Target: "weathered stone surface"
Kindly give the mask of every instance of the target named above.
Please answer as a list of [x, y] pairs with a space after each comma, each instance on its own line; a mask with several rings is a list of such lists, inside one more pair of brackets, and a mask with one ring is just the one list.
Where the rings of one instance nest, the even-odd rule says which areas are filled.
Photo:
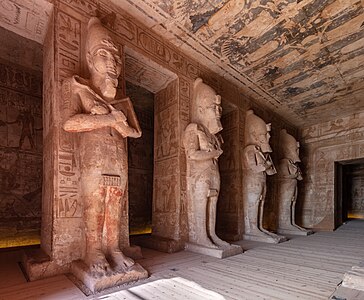
[[24, 37], [35, 41], [42, 44], [46, 35], [50, 17], [52, 13], [53, 5], [48, 1], [40, 0], [18, 1], [5, 0], [1, 3], [0, 18], [0, 26], [12, 31]]
[[[221, 257], [235, 253], [235, 251], [228, 251], [236, 247], [221, 240], [216, 234], [216, 211], [218, 198], [220, 190], [220, 175], [218, 165], [218, 158], [222, 153], [221, 145], [222, 141], [221, 137], [218, 133], [223, 129], [220, 121], [221, 115], [221, 97], [209, 86], [203, 83], [202, 79], [198, 78], [194, 82], [193, 99], [191, 105], [191, 122], [186, 128], [183, 137], [183, 143], [186, 150], [187, 172], [187, 197], [188, 217], [189, 243], [186, 248], [198, 252], [202, 251], [206, 254]], [[223, 250], [221, 254], [215, 254], [207, 249], [209, 248]]]
[[299, 149], [300, 145], [292, 135], [288, 134], [286, 130], [282, 129], [280, 133], [280, 143], [279, 141], [281, 159], [278, 165], [278, 177], [277, 184], [279, 185], [278, 190], [279, 211], [278, 212], [278, 227], [277, 232], [283, 234], [288, 234], [307, 235], [313, 232], [303, 228], [296, 224], [295, 215], [295, 211], [297, 196], [297, 180], [303, 180], [302, 173], [298, 165], [300, 161], [299, 154]]
[[245, 147], [242, 153], [243, 175], [243, 186], [245, 230], [244, 239], [269, 242], [272, 243], [278, 243], [286, 240], [286, 238], [275, 234], [265, 229], [263, 225], [264, 207], [267, 189], [266, 180], [266, 175], [272, 175], [276, 174], [276, 169], [270, 156], [271, 148], [269, 144], [271, 124], [267, 124], [259, 117], [255, 115], [253, 109], [246, 112], [245, 131]]
[[302, 129], [302, 147], [303, 151], [302, 162], [304, 174], [304, 178], [301, 192], [298, 196], [299, 210], [299, 215], [303, 217], [301, 223], [304, 227], [323, 230], [331, 230], [335, 229], [336, 225], [341, 223], [341, 213], [336, 211], [335, 198], [334, 192], [335, 188], [335, 163], [344, 163], [348, 161], [360, 159], [364, 157], [364, 111], [358, 111], [358, 112], [343, 118], [332, 119], [332, 121], [319, 123]]
[[71, 270], [74, 276], [86, 285], [92, 292], [96, 292], [112, 287], [139, 280], [144, 279], [148, 277], [147, 271], [138, 264], [135, 264], [129, 268], [125, 270], [108, 271], [108, 272], [100, 274], [94, 273], [90, 273], [88, 266], [81, 261], [76, 261], [72, 263]]
[[129, 230], [121, 225], [121, 216], [127, 209], [121, 201], [123, 195], [127, 193], [127, 150], [124, 139], [128, 137], [141, 137], [141, 131], [131, 103], [129, 99], [116, 100], [118, 81], [122, 68], [122, 62], [119, 49], [112, 39], [109, 33], [102, 25], [99, 19], [91, 18], [88, 25], [88, 33], [86, 43], [86, 51], [87, 65], [91, 75], [89, 80], [76, 76], [66, 79], [63, 84], [63, 96], [67, 104], [65, 121], [63, 127], [65, 131], [73, 133], [80, 133], [78, 154], [80, 158], [80, 185], [81, 189], [80, 196], [83, 202], [83, 221], [85, 228], [85, 255], [82, 260], [82, 267], [77, 263], [72, 263], [71, 271], [93, 291], [97, 291], [109, 287], [113, 284], [121, 283], [123, 279], [130, 281], [134, 278], [138, 279], [138, 275], [130, 275], [129, 270], [135, 265], [134, 261], [123, 254], [120, 249], [120, 231]]
[[51, 260], [49, 256], [43, 251], [41, 249], [37, 249], [33, 250], [28, 249], [24, 251], [21, 263], [30, 281], [38, 280], [43, 278], [48, 277], [54, 276], [58, 274], [67, 273], [69, 270], [70, 264], [65, 264], [61, 265], [56, 263], [56, 262]]
[[[1, 38], [4, 42], [0, 45], [0, 168], [0, 248], [21, 246], [39, 243], [41, 215], [42, 179], [42, 154], [43, 150], [42, 127], [42, 75], [37, 66], [30, 68], [29, 64], [23, 59], [16, 60], [16, 56], [32, 50], [41, 52], [41, 46], [31, 42], [1, 28], [0, 33]], [[21, 48], [28, 44], [28, 50]]]

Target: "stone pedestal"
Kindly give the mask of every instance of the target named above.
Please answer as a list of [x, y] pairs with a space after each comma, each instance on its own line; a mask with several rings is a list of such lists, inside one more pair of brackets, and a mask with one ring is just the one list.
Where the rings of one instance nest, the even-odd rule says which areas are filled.
[[220, 246], [221, 247], [215, 249], [213, 248], [206, 247], [199, 245], [191, 243], [186, 243], [185, 250], [201, 254], [219, 258], [224, 258], [232, 256], [243, 253], [243, 248], [242, 250], [241, 246], [236, 245]]
[[56, 276], [55, 275], [68, 273], [69, 271], [70, 264], [59, 264], [51, 260], [49, 256], [41, 249], [28, 250], [29, 249], [24, 251], [21, 263], [23, 268], [26, 273], [29, 280], [32, 281], [42, 279], [46, 277]]
[[73, 275], [87, 286], [93, 293], [112, 287], [138, 280], [144, 279], [148, 277], [148, 272], [138, 264], [133, 265], [129, 270], [123, 271], [114, 271], [116, 270], [109, 271], [104, 274], [93, 274], [89, 271], [87, 267], [83, 262], [79, 260], [72, 263], [71, 267], [71, 271]]
[[290, 229], [279, 228], [277, 231], [279, 234], [288, 235], [294, 235], [307, 236], [313, 234], [314, 232], [310, 230], [302, 230], [294, 228]]
[[123, 254], [128, 257], [134, 259], [132, 260], [142, 259], [143, 257], [142, 253], [141, 248], [140, 246], [132, 245], [128, 247], [124, 247], [122, 250]]
[[170, 239], [162, 237], [156, 236], [150, 235], [152, 236], [138, 236], [132, 237], [133, 242], [143, 247], [156, 250], [162, 252], [168, 253], [172, 253], [177, 252], [183, 250], [184, 247], [182, 242], [177, 240]]
[[283, 242], [288, 240], [286, 237], [282, 236], [276, 235], [276, 237], [273, 237], [267, 234], [265, 235], [260, 235], [244, 234], [243, 237], [244, 240], [247, 240], [260, 242], [273, 243], [275, 244]]

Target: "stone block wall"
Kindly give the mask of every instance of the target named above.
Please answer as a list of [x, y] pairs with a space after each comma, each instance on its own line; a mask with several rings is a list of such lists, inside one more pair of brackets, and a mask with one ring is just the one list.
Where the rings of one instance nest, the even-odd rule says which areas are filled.
[[[24, 236], [23, 241], [19, 240], [20, 245], [27, 244], [26, 235], [40, 235], [42, 180], [42, 156], [43, 152], [42, 129], [42, 75], [40, 71], [27, 68], [6, 60], [0, 60], [0, 236], [7, 239], [11, 237]], [[3, 246], [17, 246], [15, 239], [13, 242]], [[34, 243], [31, 238], [28, 242]]]
[[303, 128], [301, 132], [303, 156], [302, 162], [304, 179], [302, 184], [298, 202], [300, 206], [299, 216], [302, 216], [302, 225], [309, 228], [328, 230], [333, 230], [335, 227], [335, 216], [336, 212], [335, 197], [335, 162], [346, 162], [351, 160], [364, 158], [364, 112], [362, 111], [346, 117], [337, 119]]

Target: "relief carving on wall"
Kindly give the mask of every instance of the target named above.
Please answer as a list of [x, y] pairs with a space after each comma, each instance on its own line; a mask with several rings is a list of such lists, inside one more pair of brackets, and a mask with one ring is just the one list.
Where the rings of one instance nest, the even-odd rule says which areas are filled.
[[3, 0], [0, 4], [0, 26], [5, 28], [27, 38], [42, 44], [45, 37], [49, 20], [52, 10], [52, 4], [45, 1], [32, 0], [24, 1], [19, 1]]
[[42, 135], [42, 108], [41, 89], [42, 83], [41, 74], [1, 60], [0, 65], [0, 226], [0, 230], [4, 230], [5, 235], [9, 233], [33, 232], [39, 234], [41, 221], [42, 169], [43, 164], [42, 159], [43, 144]]
[[360, 159], [364, 157], [364, 111], [359, 111], [354, 114], [342, 118], [340, 117], [327, 122], [323, 122], [315, 125], [303, 128], [302, 133], [302, 138], [305, 151], [303, 158], [305, 165], [305, 171], [304, 184], [302, 187], [302, 193], [299, 193], [299, 200], [302, 204], [302, 220], [305, 227], [333, 230], [335, 227], [335, 199], [334, 195], [335, 183], [335, 162], [346, 161], [356, 159]]

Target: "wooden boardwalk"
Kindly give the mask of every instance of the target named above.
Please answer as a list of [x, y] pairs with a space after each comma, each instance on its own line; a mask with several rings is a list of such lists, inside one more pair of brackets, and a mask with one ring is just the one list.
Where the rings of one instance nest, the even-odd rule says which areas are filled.
[[[156, 299], [160, 300], [185, 299], [194, 299], [198, 300], [207, 299], [270, 299], [305, 299], [309, 300], [328, 299], [342, 279], [344, 273], [353, 266], [364, 260], [364, 221], [356, 220], [344, 225], [334, 232], [322, 232], [306, 237], [296, 237], [287, 242], [277, 245], [258, 243], [249, 245], [251, 249], [242, 254], [221, 260], [188, 252], [182, 252], [171, 254], [160, 253], [152, 250], [143, 249], [144, 258], [138, 262], [152, 274], [147, 280], [131, 285], [112, 289], [102, 294], [86, 297], [64, 276], [60, 276], [40, 281], [29, 283], [22, 283], [4, 288], [0, 288], [0, 299], [43, 299], [106, 299], [110, 300], [131, 299]], [[364, 299], [363, 293], [356, 293], [356, 298], [350, 298], [351, 293], [347, 290], [347, 300], [354, 299]], [[248, 245], [242, 240], [241, 245]]]

